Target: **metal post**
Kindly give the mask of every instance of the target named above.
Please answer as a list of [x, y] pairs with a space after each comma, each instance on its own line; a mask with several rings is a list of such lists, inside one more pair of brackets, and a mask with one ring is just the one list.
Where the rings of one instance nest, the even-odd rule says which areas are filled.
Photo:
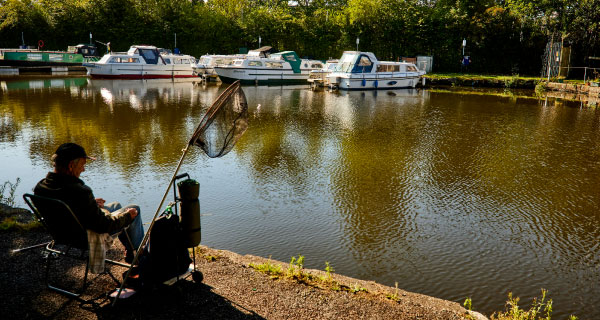
[[586, 79], [587, 73], [587, 67], [585, 67], [584, 70], [584, 84], [585, 84], [587, 77]]
[[174, 48], [177, 48], [177, 44], [176, 33], [174, 33]]
[[547, 81], [549, 84], [550, 80], [551, 64], [552, 55], [553, 51], [553, 32], [551, 39], [551, 41], [547, 58], [548, 60]]

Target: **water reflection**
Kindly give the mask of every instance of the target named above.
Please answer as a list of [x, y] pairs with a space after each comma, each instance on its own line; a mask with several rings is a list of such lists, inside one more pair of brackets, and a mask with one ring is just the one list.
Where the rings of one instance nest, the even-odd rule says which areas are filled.
[[[509, 95], [409, 90], [334, 93], [310, 90], [306, 87], [247, 87], [243, 87], [249, 102], [249, 128], [231, 154], [219, 160], [208, 160], [196, 151], [182, 169], [202, 181], [201, 199], [203, 211], [213, 214], [203, 219], [203, 244], [287, 261], [291, 255], [304, 254], [309, 267], [322, 269], [327, 260], [341, 273], [393, 285], [397, 280], [402, 288], [459, 301], [471, 295], [484, 313], [502, 309], [508, 289], [527, 301], [543, 287], [550, 290], [558, 316], [582, 310], [592, 317], [600, 315], [600, 269], [600, 227], [598, 186], [600, 177], [600, 111], [559, 99], [540, 100], [519, 92]], [[48, 157], [60, 142], [76, 140], [101, 159], [89, 167], [85, 179], [97, 193], [133, 199], [144, 208], [152, 208], [164, 190], [164, 183], [196, 124], [223, 87], [198, 85], [190, 82], [152, 81], [100, 81], [77, 78], [58, 81], [0, 82], [0, 145], [3, 149], [1, 178], [14, 181], [15, 174], [23, 178], [23, 194], [48, 170]]]

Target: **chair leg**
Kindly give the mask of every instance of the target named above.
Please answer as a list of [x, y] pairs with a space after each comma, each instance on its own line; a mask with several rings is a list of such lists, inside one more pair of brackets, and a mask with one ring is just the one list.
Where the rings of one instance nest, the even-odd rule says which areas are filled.
[[83, 300], [80, 297], [84, 291], [87, 285], [87, 282], [89, 270], [89, 261], [86, 262], [86, 266], [84, 278], [80, 289], [79, 289], [74, 292], [61, 288], [51, 284], [49, 279], [50, 275], [50, 271], [52, 260], [56, 257], [60, 256], [60, 254], [50, 251], [46, 251], [47, 255], [46, 260], [45, 281], [47, 288], [70, 297], [75, 298], [79, 300]]

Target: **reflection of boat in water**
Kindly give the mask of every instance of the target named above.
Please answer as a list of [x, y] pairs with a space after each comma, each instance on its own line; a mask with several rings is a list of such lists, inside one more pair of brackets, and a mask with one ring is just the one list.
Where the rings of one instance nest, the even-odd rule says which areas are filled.
[[195, 63], [195, 58], [189, 55], [175, 54], [168, 52], [160, 53], [158, 47], [142, 45], [134, 45], [126, 52], [106, 54], [97, 62], [83, 64], [87, 69], [88, 74], [93, 78], [124, 79], [147, 79], [196, 77], [193, 71], [193, 67]]
[[27, 89], [61, 89], [73, 87], [79, 87], [87, 85], [87, 78], [83, 77], [76, 77], [74, 78], [56, 78], [42, 79], [22, 80], [18, 80], [0, 81], [0, 90], [5, 91]]
[[342, 90], [362, 90], [385, 89], [414, 88], [425, 71], [419, 71], [415, 64], [404, 62], [399, 62], [379, 61], [372, 52], [346, 51], [342, 56], [337, 65], [334, 72], [330, 73], [327, 77], [331, 86], [337, 87]]
[[121, 103], [130, 104], [133, 109], [153, 109], [156, 104], [160, 101], [167, 101], [183, 99], [188, 99], [194, 96], [195, 88], [195, 83], [187, 79], [161, 79], [139, 80], [129, 80], [121, 79], [117, 80], [105, 79], [87, 79], [87, 85], [85, 89], [91, 94], [95, 94], [99, 92], [105, 103], [112, 107], [116, 103]]

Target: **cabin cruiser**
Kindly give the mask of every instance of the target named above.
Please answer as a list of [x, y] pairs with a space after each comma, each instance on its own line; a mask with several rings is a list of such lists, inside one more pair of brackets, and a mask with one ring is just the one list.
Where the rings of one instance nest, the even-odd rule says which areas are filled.
[[330, 87], [336, 87], [341, 90], [362, 90], [385, 89], [414, 88], [425, 72], [419, 70], [415, 64], [404, 62], [399, 62], [379, 61], [372, 52], [345, 51], [335, 68], [336, 69], [327, 76]]
[[250, 51], [245, 59], [235, 59], [231, 65], [222, 65], [213, 67], [222, 82], [229, 83], [239, 80], [244, 84], [306, 84], [310, 71], [320, 69], [324, 66], [321, 61], [316, 60], [300, 59], [294, 51], [285, 51], [271, 54], [266, 57], [258, 52], [256, 54]]
[[177, 78], [183, 78], [196, 77], [193, 71], [193, 67], [196, 62], [194, 57], [188, 55], [174, 54], [167, 50], [147, 45], [134, 45], [126, 52], [112, 52], [103, 56], [98, 62], [88, 63], [83, 64], [87, 69], [87, 74], [93, 78], [135, 79]]
[[193, 68], [196, 75], [206, 77], [216, 77], [217, 75], [214, 69], [214, 66], [223, 65], [231, 65], [235, 59], [244, 59], [246, 55], [237, 54], [239, 55], [205, 55], [201, 56], [197, 64], [194, 65]]

